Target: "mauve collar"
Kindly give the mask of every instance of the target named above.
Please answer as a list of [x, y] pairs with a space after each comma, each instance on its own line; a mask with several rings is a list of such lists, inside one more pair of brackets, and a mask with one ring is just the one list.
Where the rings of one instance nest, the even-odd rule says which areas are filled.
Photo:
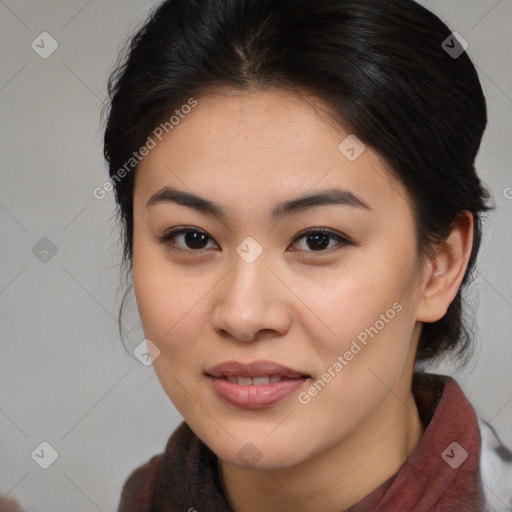
[[[399, 471], [345, 512], [483, 512], [484, 506], [479, 464], [481, 439], [475, 411], [454, 379], [448, 376], [423, 373], [414, 374], [413, 391], [421, 419], [426, 428], [421, 439]], [[188, 512], [193, 509], [202, 512], [233, 512], [224, 496], [219, 476], [216, 456], [192, 431], [183, 421], [169, 439], [152, 487], [153, 491], [152, 511], [165, 512]]]
[[422, 421], [426, 427], [423, 436], [399, 471], [346, 512], [482, 512], [485, 508], [483, 491], [480, 476], [480, 453], [481, 439], [476, 413], [456, 381], [448, 376], [422, 373], [414, 375], [413, 390], [416, 402]]

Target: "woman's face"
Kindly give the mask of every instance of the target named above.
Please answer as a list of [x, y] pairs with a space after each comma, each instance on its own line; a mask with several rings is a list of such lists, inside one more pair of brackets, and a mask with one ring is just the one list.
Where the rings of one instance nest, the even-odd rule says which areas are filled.
[[[417, 314], [420, 297], [413, 215], [404, 187], [392, 178], [371, 147], [364, 148], [330, 120], [314, 97], [307, 102], [292, 94], [275, 90], [246, 93], [228, 91], [202, 96], [192, 109], [184, 108], [177, 124], [150, 150], [137, 169], [134, 197], [133, 278], [137, 303], [146, 338], [152, 342], [153, 364], [162, 387], [191, 428], [223, 461], [240, 467], [255, 464], [261, 468], [285, 468], [306, 460], [344, 441], [359, 430], [374, 428], [409, 392], [419, 325]], [[266, 361], [262, 366], [239, 368], [229, 364], [214, 377], [209, 376], [214, 366], [235, 361], [243, 365]], [[170, 189], [199, 197], [186, 205], [172, 199]], [[299, 199], [330, 190], [333, 201]], [[190, 231], [161, 241], [171, 230], [185, 227]], [[205, 204], [214, 204], [224, 217], [206, 210]], [[284, 375], [273, 363], [297, 372]]]

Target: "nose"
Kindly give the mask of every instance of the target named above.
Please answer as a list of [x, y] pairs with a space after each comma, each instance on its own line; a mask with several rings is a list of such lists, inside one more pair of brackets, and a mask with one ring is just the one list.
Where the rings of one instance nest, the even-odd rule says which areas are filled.
[[215, 289], [217, 294], [215, 298], [216, 302], [213, 317], [213, 327], [224, 337], [229, 336], [239, 341], [250, 342], [258, 339], [283, 335], [290, 328], [290, 303], [287, 299], [291, 293], [272, 269], [268, 265], [268, 261], [260, 257], [252, 263], [248, 263], [241, 258], [236, 258], [233, 267]]

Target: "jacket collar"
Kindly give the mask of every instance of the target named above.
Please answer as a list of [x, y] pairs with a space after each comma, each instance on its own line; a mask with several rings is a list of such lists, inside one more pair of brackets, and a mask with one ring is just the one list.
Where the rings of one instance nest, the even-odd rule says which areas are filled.
[[421, 373], [414, 375], [413, 390], [420, 416], [426, 428], [423, 436], [399, 471], [357, 504], [350, 508], [349, 512], [392, 511], [480, 512], [484, 510], [484, 499], [479, 466], [481, 440], [476, 413], [455, 380], [448, 376]]
[[[413, 380], [413, 391], [421, 418], [426, 428], [421, 439], [399, 471], [346, 512], [385, 512], [392, 511], [481, 512], [485, 509], [479, 462], [481, 437], [475, 411], [454, 379], [446, 376], [423, 373], [416, 373]], [[223, 494], [217, 466], [217, 457], [192, 431], [183, 421], [169, 439], [162, 459], [153, 458], [154, 477], [151, 481], [147, 480], [146, 492], [151, 493], [151, 510], [166, 512], [194, 509], [215, 512], [233, 512]]]

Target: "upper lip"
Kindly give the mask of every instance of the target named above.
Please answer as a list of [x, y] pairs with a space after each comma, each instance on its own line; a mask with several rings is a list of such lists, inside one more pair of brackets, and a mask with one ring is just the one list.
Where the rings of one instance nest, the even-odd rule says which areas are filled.
[[274, 375], [291, 378], [310, 377], [303, 372], [297, 371], [272, 361], [264, 360], [256, 361], [248, 363], [243, 363], [233, 360], [220, 363], [206, 370], [205, 373], [210, 376], [219, 378], [225, 376], [260, 377]]

